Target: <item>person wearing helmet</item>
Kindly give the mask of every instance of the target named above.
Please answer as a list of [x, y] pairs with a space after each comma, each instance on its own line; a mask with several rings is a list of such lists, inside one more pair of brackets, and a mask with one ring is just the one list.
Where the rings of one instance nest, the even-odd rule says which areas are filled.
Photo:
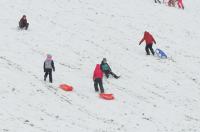
[[26, 31], [27, 30], [29, 25], [28, 21], [27, 23], [26, 15], [23, 15], [19, 22], [19, 27], [20, 29], [24, 29], [24, 27]]
[[54, 62], [52, 59], [52, 56], [49, 54], [47, 54], [47, 57], [45, 61], [44, 62], [43, 68], [45, 73], [44, 77], [44, 81], [46, 81], [47, 76], [49, 75], [49, 82], [52, 83], [53, 82], [52, 77], [52, 68], [54, 72], [55, 71]]
[[106, 58], [103, 58], [103, 59], [100, 66], [101, 68], [101, 69], [107, 78], [109, 78], [110, 73], [114, 78], [118, 79], [120, 76], [118, 76], [114, 73], [112, 71], [110, 67], [107, 62]]

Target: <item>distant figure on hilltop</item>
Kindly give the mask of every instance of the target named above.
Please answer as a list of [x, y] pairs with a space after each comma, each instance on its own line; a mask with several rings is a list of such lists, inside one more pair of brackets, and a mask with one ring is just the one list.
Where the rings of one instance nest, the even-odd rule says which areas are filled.
[[182, 9], [184, 9], [184, 6], [182, 0], [178, 0], [178, 7]]
[[145, 31], [144, 34], [143, 38], [142, 39], [139, 43], [139, 45], [144, 41], [146, 41], [146, 48], [145, 46], [146, 54], [149, 55], [150, 55], [149, 48], [151, 52], [154, 56], [154, 51], [152, 47], [153, 43], [157, 44], [156, 43], [156, 42], [154, 38], [153, 37], [149, 32]]
[[95, 91], [98, 92], [99, 91], [98, 84], [100, 88], [100, 92], [103, 93], [104, 93], [103, 82], [102, 83], [103, 73], [100, 67], [100, 64], [97, 64], [93, 73], [93, 78]]
[[161, 1], [159, 0], [155, 0], [155, 3], [157, 3], [157, 2], [161, 4]]
[[176, 7], [175, 6], [175, 4], [176, 0], [169, 0], [168, 2], [168, 6]]
[[108, 78], [110, 74], [115, 78], [117, 79], [121, 76], [118, 76], [112, 72], [112, 71], [110, 67], [107, 62], [106, 58], [103, 58], [103, 59], [100, 66], [101, 68], [101, 69], [107, 78]]
[[53, 82], [52, 77], [52, 68], [54, 72], [55, 71], [54, 62], [52, 59], [52, 56], [49, 54], [47, 54], [47, 57], [45, 61], [44, 62], [43, 68], [45, 73], [44, 77], [44, 81], [46, 81], [47, 76], [49, 75], [49, 82], [52, 83]]
[[19, 27], [20, 29], [24, 29], [24, 27], [26, 31], [27, 30], [29, 25], [29, 23], [27, 23], [26, 15], [23, 15], [19, 22]]

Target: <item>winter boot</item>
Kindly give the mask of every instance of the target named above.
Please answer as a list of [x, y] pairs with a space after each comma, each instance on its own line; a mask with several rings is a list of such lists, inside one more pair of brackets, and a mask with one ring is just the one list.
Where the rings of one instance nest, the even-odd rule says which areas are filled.
[[117, 79], [121, 76], [114, 75], [114, 78]]
[[46, 77], [44, 75], [44, 81], [46, 81]]

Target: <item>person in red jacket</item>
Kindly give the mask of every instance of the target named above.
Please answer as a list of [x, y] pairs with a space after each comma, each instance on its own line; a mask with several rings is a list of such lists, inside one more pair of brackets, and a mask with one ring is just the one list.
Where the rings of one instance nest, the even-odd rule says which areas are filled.
[[98, 84], [100, 88], [100, 92], [103, 93], [104, 93], [103, 82], [102, 84], [103, 73], [100, 67], [100, 64], [97, 64], [94, 71], [93, 75], [94, 87], [96, 92], [98, 92], [99, 91], [98, 86]]
[[154, 51], [152, 47], [153, 43], [157, 44], [156, 43], [156, 42], [154, 38], [153, 37], [149, 32], [145, 31], [144, 34], [143, 38], [142, 39], [139, 43], [139, 46], [144, 40], [146, 43], [146, 48], [145, 46], [146, 54], [149, 55], [150, 55], [149, 48], [151, 52], [154, 56]]
[[178, 0], [178, 7], [184, 9], [184, 6], [182, 0]]

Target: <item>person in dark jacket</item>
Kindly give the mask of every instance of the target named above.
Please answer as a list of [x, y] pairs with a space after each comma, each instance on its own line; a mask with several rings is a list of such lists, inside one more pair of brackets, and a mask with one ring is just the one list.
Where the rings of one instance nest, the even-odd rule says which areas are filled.
[[151, 52], [154, 56], [154, 51], [152, 47], [153, 43], [157, 44], [156, 43], [156, 42], [154, 38], [153, 37], [149, 32], [145, 31], [144, 34], [143, 38], [142, 39], [139, 43], [139, 46], [144, 40], [146, 43], [146, 48], [145, 46], [146, 54], [149, 55], [150, 55], [149, 48]]
[[24, 29], [24, 27], [26, 31], [27, 30], [29, 25], [28, 21], [27, 23], [26, 15], [23, 15], [19, 22], [19, 27], [20, 29]]
[[104, 93], [103, 82], [102, 83], [103, 73], [100, 67], [100, 64], [97, 64], [93, 73], [93, 78], [95, 91], [98, 92], [99, 91], [98, 84], [100, 88], [100, 92], [103, 93]]
[[106, 58], [103, 58], [103, 59], [100, 66], [101, 68], [101, 69], [107, 78], [109, 78], [110, 73], [114, 78], [118, 79], [120, 76], [118, 76], [114, 73], [112, 71], [110, 67], [107, 62]]
[[49, 75], [49, 82], [52, 83], [53, 82], [52, 77], [52, 68], [54, 72], [55, 71], [54, 62], [52, 59], [52, 56], [49, 54], [48, 53], [46, 60], [44, 62], [43, 68], [45, 73], [44, 77], [44, 81], [46, 81], [47, 76]]

